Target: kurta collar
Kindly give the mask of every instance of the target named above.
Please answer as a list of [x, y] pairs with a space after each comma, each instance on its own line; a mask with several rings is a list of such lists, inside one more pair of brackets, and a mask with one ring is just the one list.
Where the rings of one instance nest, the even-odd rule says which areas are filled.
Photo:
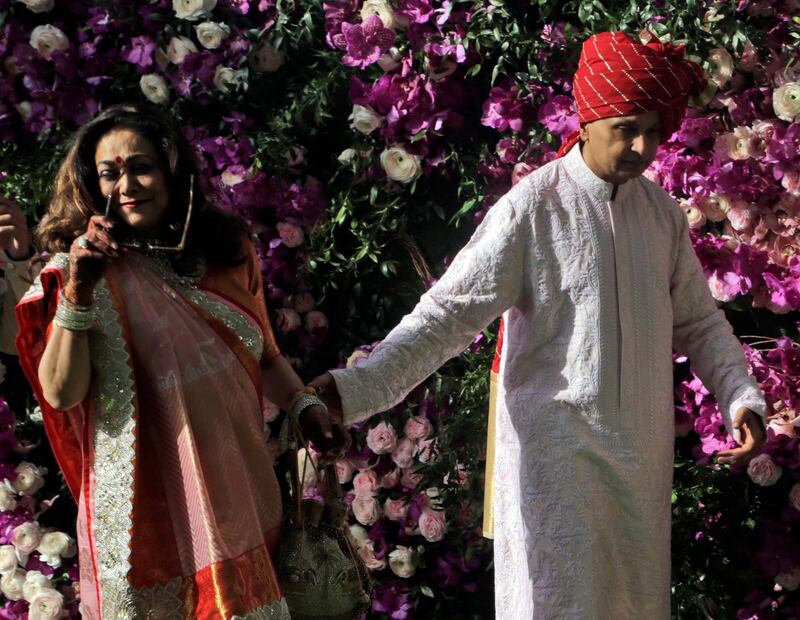
[[[604, 202], [610, 201], [614, 189], [614, 185], [600, 178], [588, 167], [583, 158], [579, 141], [564, 157], [564, 164], [569, 175], [596, 200]], [[633, 179], [617, 187], [617, 191], [614, 201], [621, 202], [637, 180]]]

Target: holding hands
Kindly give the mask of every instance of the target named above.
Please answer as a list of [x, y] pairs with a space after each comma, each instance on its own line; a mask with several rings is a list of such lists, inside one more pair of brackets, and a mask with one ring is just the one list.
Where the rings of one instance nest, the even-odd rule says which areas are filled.
[[[321, 453], [324, 461], [332, 461], [341, 456], [350, 447], [351, 439], [349, 432], [342, 422], [340, 412], [332, 411], [323, 404], [312, 404], [301, 409], [297, 419], [304, 437], [311, 441]], [[309, 385], [304, 392], [300, 393], [297, 398], [303, 398], [304, 394], [312, 400], [321, 402], [313, 385]]]
[[756, 456], [766, 440], [764, 425], [760, 416], [749, 409], [742, 407], [738, 412], [733, 424], [734, 430], [739, 430], [741, 443], [740, 447], [717, 452], [717, 463], [745, 467], [750, 460]]

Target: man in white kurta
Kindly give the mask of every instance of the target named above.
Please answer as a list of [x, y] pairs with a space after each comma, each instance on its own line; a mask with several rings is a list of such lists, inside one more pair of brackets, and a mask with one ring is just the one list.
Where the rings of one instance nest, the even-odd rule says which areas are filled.
[[392, 407], [445, 361], [461, 352], [484, 327], [503, 313], [505, 330], [498, 394], [494, 509], [496, 608], [497, 620], [566, 619], [667, 619], [670, 615], [670, 508], [674, 434], [672, 348], [689, 356], [694, 369], [716, 396], [729, 431], [743, 407], [763, 414], [764, 399], [747, 370], [741, 347], [712, 299], [689, 238], [686, 216], [661, 188], [640, 176], [618, 185], [599, 177], [585, 162], [581, 144], [575, 144], [567, 154], [527, 176], [497, 203], [447, 271], [373, 353], [358, 367], [332, 371], [347, 424]]

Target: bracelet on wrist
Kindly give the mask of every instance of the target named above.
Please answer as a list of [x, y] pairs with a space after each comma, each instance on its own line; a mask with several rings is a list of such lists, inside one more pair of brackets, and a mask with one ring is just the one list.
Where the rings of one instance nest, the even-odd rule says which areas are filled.
[[308, 408], [312, 406], [319, 406], [323, 408], [327, 411], [327, 408], [323, 401], [314, 394], [303, 392], [299, 392], [293, 399], [289, 408], [289, 415], [293, 417], [294, 420], [299, 421], [300, 414]]
[[56, 310], [54, 321], [55, 325], [68, 330], [78, 332], [84, 332], [89, 330], [93, 326], [95, 315], [93, 305], [88, 306], [75, 304], [65, 297], [62, 290]]

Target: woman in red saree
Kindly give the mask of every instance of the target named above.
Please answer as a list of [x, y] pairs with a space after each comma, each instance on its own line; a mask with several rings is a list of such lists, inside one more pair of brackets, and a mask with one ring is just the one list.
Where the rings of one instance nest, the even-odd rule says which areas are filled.
[[[262, 400], [264, 396], [289, 411], [304, 387], [276, 346], [268, 320], [258, 263], [242, 222], [211, 207], [190, 187], [196, 171], [189, 144], [161, 114], [134, 106], [114, 106], [79, 130], [56, 180], [56, 191], [46, 220], [38, 232], [40, 247], [53, 256], [18, 307], [20, 359], [43, 410], [46, 429], [67, 483], [77, 501], [82, 613], [88, 619], [152, 618], [253, 619], [290, 618], [273, 569], [282, 516], [280, 492], [263, 435]], [[294, 406], [306, 433], [325, 450], [334, 450], [345, 441], [342, 428], [330, 422], [324, 409], [302, 397], [305, 407]], [[187, 246], [182, 252], [132, 250], [128, 246], [162, 245], [185, 223], [190, 199], [193, 203]]]

